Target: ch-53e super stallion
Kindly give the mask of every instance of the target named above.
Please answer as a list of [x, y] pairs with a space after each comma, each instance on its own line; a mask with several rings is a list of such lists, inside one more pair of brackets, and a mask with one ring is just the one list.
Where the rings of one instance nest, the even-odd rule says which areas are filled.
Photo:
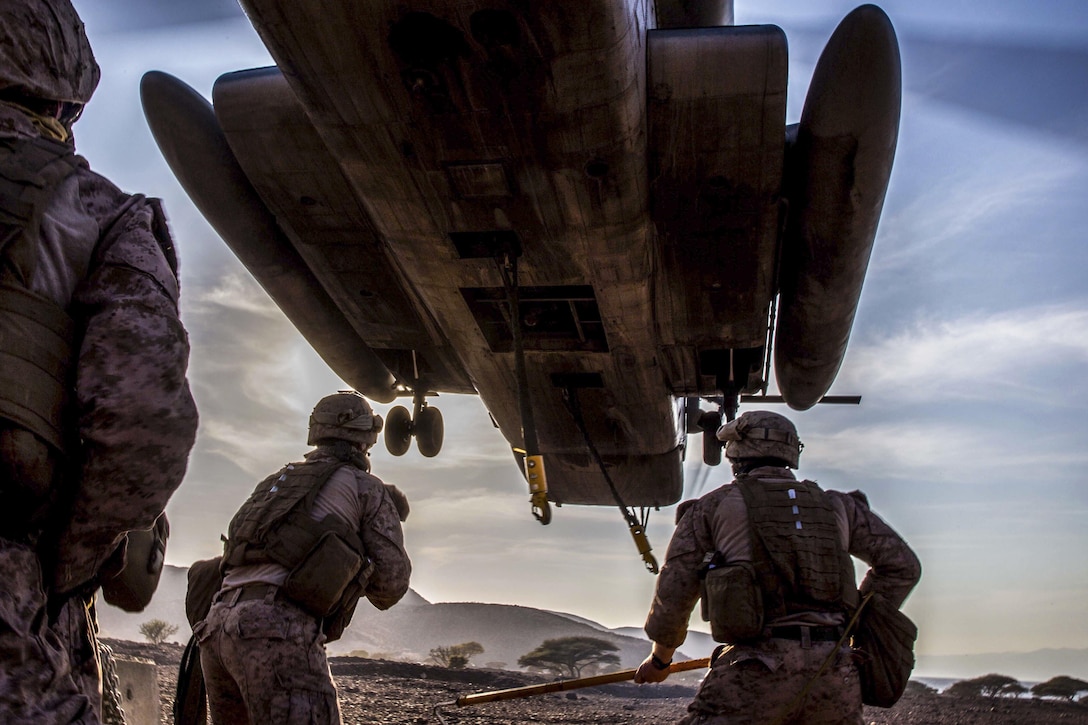
[[386, 445], [393, 454], [405, 454], [413, 438], [423, 456], [440, 452], [442, 416], [427, 399], [439, 393], [478, 393], [528, 478], [532, 512], [545, 525], [551, 519], [551, 504], [619, 505], [649, 570], [657, 567], [644, 533], [647, 511], [679, 500], [686, 434], [703, 430], [707, 463], [721, 461], [714, 430], [744, 396], [766, 397], [772, 362], [781, 401], [801, 411], [824, 399], [843, 360], [885, 195], [898, 135], [901, 94], [899, 49], [891, 23], [880, 8], [864, 5], [843, 18], [817, 63], [799, 124], [786, 125], [787, 41], [780, 27], [733, 25], [733, 0], [366, 0], [241, 0], [277, 66], [227, 73], [215, 82], [211, 103], [172, 75], [150, 71], [141, 82], [145, 114], [164, 156], [195, 204], [306, 339], [340, 378], [377, 402], [411, 395], [412, 407], [396, 406], [386, 416]]

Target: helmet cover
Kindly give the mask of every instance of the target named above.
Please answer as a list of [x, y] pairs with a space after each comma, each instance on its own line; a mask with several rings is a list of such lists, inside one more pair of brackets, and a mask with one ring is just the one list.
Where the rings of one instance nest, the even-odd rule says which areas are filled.
[[98, 84], [100, 73], [82, 22], [69, 0], [0, 0], [0, 90], [16, 87], [28, 96], [46, 100], [86, 105]]
[[370, 405], [360, 393], [353, 391], [340, 391], [319, 400], [309, 419], [308, 445], [318, 445], [322, 441], [331, 439], [347, 441], [368, 446], [376, 443], [378, 434], [382, 429], [383, 421], [380, 415], [374, 413]]
[[750, 411], [719, 427], [716, 437], [725, 443], [725, 456], [731, 460], [751, 458], [777, 458], [785, 461], [790, 468], [798, 468], [799, 454], [803, 447], [793, 423], [787, 418], [779, 414], [767, 411]]

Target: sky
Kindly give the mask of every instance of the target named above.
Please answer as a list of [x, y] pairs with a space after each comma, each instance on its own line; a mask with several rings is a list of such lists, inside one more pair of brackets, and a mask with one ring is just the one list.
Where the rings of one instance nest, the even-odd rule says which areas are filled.
[[[859, 407], [829, 406], [789, 413], [806, 445], [799, 473], [830, 489], [866, 491], [874, 509], [908, 540], [922, 559], [924, 574], [904, 609], [919, 625], [919, 656], [1088, 647], [1088, 482], [1084, 477], [1088, 458], [1088, 242], [1083, 220], [1088, 188], [1088, 4], [1078, 0], [889, 0], [883, 3], [901, 38], [905, 92], [896, 162], [848, 353], [832, 393], [864, 396]], [[220, 73], [272, 63], [253, 30], [230, 0], [150, 4], [157, 12], [135, 12], [112, 0], [77, 0], [104, 76], [75, 133], [78, 150], [124, 190], [163, 197], [181, 258], [182, 317], [191, 337], [190, 380], [202, 419], [186, 478], [167, 508], [173, 528], [166, 561], [181, 566], [220, 553], [219, 536], [258, 480], [305, 452], [306, 420], [315, 401], [344, 386], [313, 352], [196, 211], [166, 166], [148, 130], [139, 102], [139, 77], [151, 68], [174, 74], [206, 96]], [[436, 401], [446, 421], [446, 441], [439, 457], [425, 460], [414, 449], [400, 459], [376, 448], [373, 472], [407, 492], [413, 508], [404, 533], [414, 567], [412, 587], [428, 600], [509, 603], [572, 613], [611, 627], [642, 625], [656, 579], [645, 571], [617, 509], [567, 506], [553, 510], [553, 524], [542, 528], [529, 514], [527, 487], [477, 397], [446, 395]], [[785, 29], [791, 50], [788, 122], [797, 121], [818, 50], [853, 4], [836, 0], [738, 2], [737, 23], [774, 23]], [[729, 481], [728, 468], [703, 466], [698, 438], [689, 439], [684, 499]], [[663, 560], [676, 508], [653, 512], [647, 532], [658, 560]]]

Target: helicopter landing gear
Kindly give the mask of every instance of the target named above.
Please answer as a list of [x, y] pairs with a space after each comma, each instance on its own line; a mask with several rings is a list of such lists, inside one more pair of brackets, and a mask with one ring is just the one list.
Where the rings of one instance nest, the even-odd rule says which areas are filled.
[[444, 426], [441, 413], [437, 408], [428, 406], [426, 402], [424, 388], [416, 388], [414, 395], [413, 410], [411, 414], [405, 406], [396, 406], [388, 412], [384, 427], [386, 448], [393, 456], [401, 456], [406, 453], [414, 436], [419, 452], [425, 457], [434, 457], [441, 451], [444, 435]]
[[735, 390], [727, 390], [727, 395], [717, 397], [707, 398], [708, 401], [717, 405], [718, 409], [710, 411], [700, 411], [698, 407], [698, 398], [688, 398], [686, 416], [688, 431], [692, 433], [701, 431], [703, 462], [710, 467], [721, 464], [723, 444], [717, 439], [716, 434], [723, 422], [723, 417], [726, 422], [735, 420], [739, 399], [739, 392]]
[[441, 451], [444, 435], [444, 427], [442, 415], [437, 407], [422, 407], [416, 416], [413, 425], [413, 433], [416, 438], [417, 448], [423, 457], [434, 457]]
[[709, 466], [716, 466], [721, 463], [722, 455], [722, 443], [716, 439], [716, 433], [721, 424], [721, 413], [714, 411], [706, 411], [699, 417], [699, 425], [702, 430], [702, 451], [704, 463]]
[[403, 406], [394, 406], [387, 414], [384, 426], [385, 445], [390, 454], [397, 456], [403, 456], [410, 447], [412, 432], [411, 412]]

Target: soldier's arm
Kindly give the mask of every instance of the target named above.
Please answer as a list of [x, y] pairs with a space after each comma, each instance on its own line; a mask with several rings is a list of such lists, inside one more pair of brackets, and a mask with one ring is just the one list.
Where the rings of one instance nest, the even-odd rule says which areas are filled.
[[126, 530], [150, 527], [182, 480], [197, 428], [197, 415], [186, 377], [189, 351], [188, 338], [179, 318], [177, 278], [161, 241], [166, 224], [149, 203], [141, 202], [119, 219], [100, 249], [97, 262], [77, 295], [73, 313], [85, 331], [78, 354], [75, 392], [81, 448], [79, 452], [79, 492], [74, 502], [72, 518], [59, 543], [55, 589], [63, 592], [90, 580]]
[[869, 508], [867, 500], [860, 492], [846, 494], [836, 493], [842, 501], [847, 515], [850, 537], [848, 552], [871, 566], [859, 588], [863, 595], [873, 590], [900, 607], [921, 577], [921, 565], [919, 559], [903, 538]]
[[377, 478], [370, 476], [370, 480], [376, 483], [369, 487], [364, 497], [363, 516], [360, 526], [360, 535], [369, 557], [374, 563], [375, 567], [367, 586], [366, 596], [375, 607], [381, 610], [389, 609], [402, 598], [408, 589], [411, 571], [411, 563], [404, 546], [400, 515], [396, 505], [388, 490]]
[[691, 613], [700, 595], [699, 567], [706, 550], [705, 536], [698, 532], [696, 507], [690, 507], [679, 521], [668, 546], [665, 561], [661, 569], [645, 627], [646, 635], [661, 648], [677, 648], [684, 642]]

